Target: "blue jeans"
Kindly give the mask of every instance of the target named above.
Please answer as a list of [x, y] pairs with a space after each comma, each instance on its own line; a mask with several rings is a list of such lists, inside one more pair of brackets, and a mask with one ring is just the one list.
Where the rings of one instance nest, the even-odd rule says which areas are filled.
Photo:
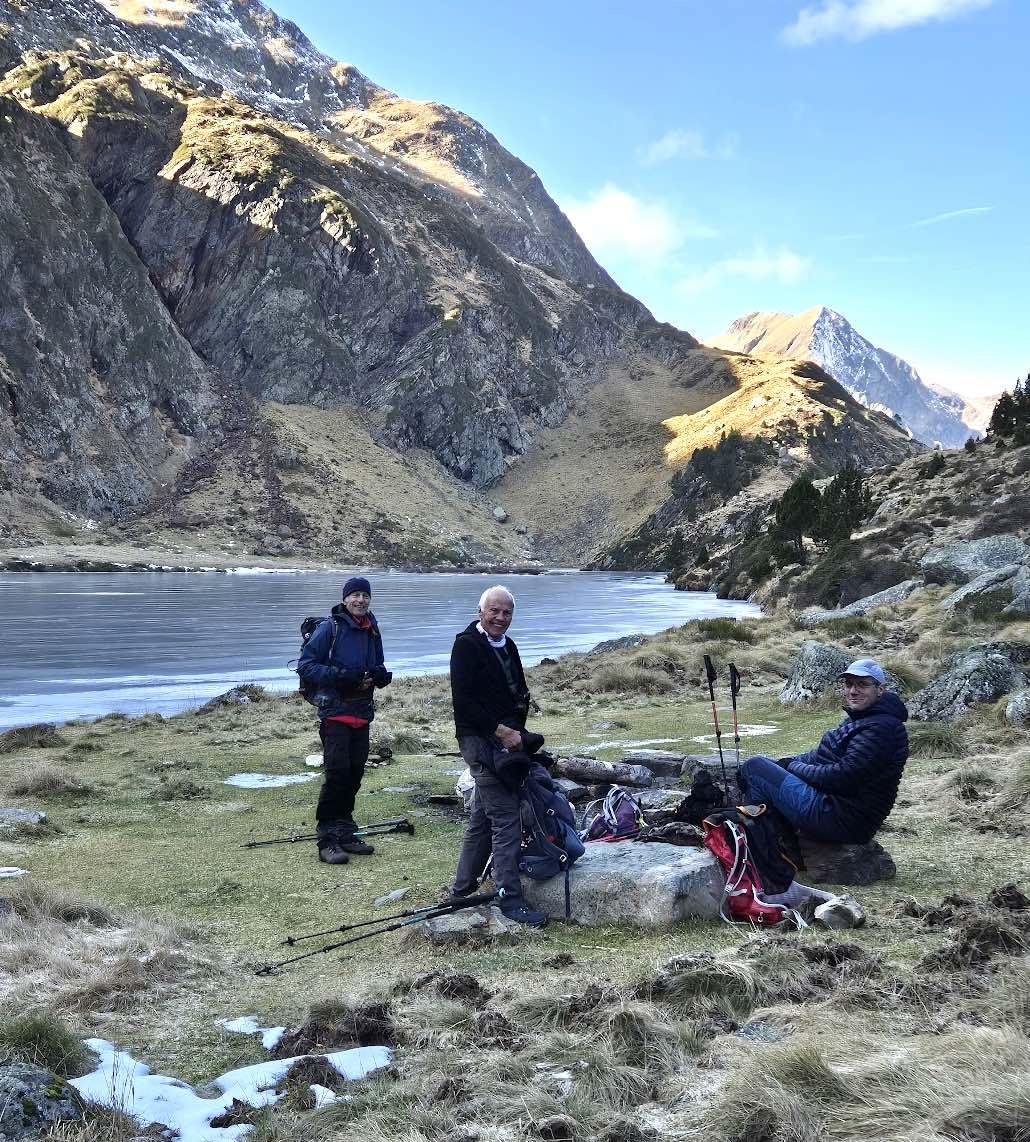
[[817, 840], [834, 843], [842, 840], [843, 830], [831, 798], [789, 772], [767, 756], [759, 755], [743, 761], [739, 773], [739, 781], [749, 801], [773, 805], [800, 832]]

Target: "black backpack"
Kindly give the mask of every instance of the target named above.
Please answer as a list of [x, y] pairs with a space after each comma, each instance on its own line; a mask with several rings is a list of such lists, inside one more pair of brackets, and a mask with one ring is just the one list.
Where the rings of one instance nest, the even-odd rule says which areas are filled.
[[[305, 647], [319, 626], [329, 618], [333, 623], [333, 630], [329, 650], [329, 660], [331, 660], [340, 625], [334, 616], [307, 616], [300, 625], [301, 643], [301, 650]], [[299, 693], [307, 702], [313, 705], [318, 705], [317, 690], [313, 684], [300, 677], [299, 682]], [[289, 664], [296, 671], [298, 660], [294, 660]]]

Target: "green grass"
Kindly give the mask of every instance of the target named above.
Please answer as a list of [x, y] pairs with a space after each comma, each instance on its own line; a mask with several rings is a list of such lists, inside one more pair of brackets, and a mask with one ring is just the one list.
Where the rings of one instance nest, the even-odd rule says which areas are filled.
[[63, 1077], [73, 1077], [84, 1074], [93, 1069], [93, 1056], [83, 1045], [81, 1035], [71, 1029], [52, 1012], [39, 1012], [0, 1019], [0, 1055], [6, 1054], [48, 1069]]

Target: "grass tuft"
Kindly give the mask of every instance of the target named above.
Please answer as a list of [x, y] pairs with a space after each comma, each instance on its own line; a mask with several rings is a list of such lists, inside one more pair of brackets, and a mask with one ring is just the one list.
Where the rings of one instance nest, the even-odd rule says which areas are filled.
[[0, 734], [0, 755], [6, 755], [22, 749], [45, 748], [58, 748], [67, 744], [65, 739], [57, 730], [55, 725], [50, 723], [40, 723], [22, 727], [15, 727]]
[[944, 722], [930, 721], [928, 722], [911, 722], [908, 726], [910, 753], [913, 757], [933, 758], [954, 757], [962, 754], [963, 732], [957, 725]]
[[0, 1048], [23, 1060], [45, 1068], [62, 1077], [75, 1077], [91, 1071], [94, 1065], [93, 1057], [76, 1034], [72, 1031], [54, 1014], [47, 1012], [22, 1014], [0, 1022]]
[[6, 787], [9, 795], [23, 797], [35, 797], [43, 800], [82, 797], [93, 794], [93, 787], [71, 773], [50, 764], [43, 763], [33, 766], [11, 780]]
[[727, 618], [698, 619], [695, 623], [688, 624], [687, 629], [695, 629], [705, 640], [724, 641], [729, 641], [741, 643], [754, 644], [756, 640], [756, 634], [754, 630], [736, 620]]

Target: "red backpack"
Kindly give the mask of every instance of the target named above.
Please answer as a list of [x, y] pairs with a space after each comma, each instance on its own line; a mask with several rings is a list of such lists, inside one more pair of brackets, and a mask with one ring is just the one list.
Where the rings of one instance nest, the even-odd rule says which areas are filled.
[[702, 822], [704, 846], [716, 857], [727, 876], [720, 907], [720, 915], [728, 922], [748, 923], [761, 928], [769, 928], [781, 925], [800, 928], [807, 927], [806, 923], [795, 910], [782, 905], [771, 904], [765, 901], [762, 879], [749, 850], [746, 830], [733, 820], [709, 818]]

